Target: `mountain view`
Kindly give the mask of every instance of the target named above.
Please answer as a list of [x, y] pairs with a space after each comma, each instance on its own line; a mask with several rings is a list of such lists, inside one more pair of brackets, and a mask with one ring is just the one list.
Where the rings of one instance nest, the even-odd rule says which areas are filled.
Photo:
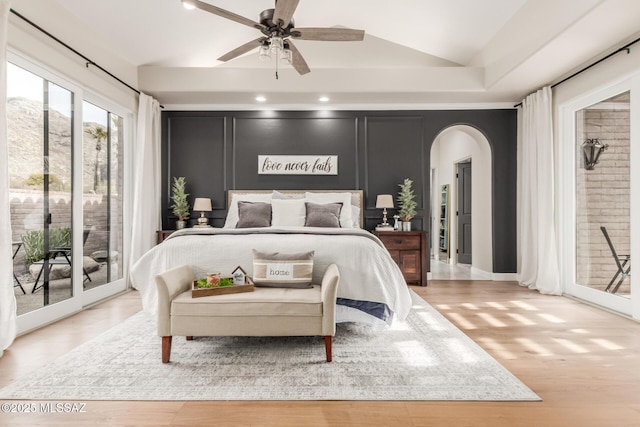
[[[41, 186], [44, 166], [44, 117], [43, 106], [41, 102], [20, 97], [14, 97], [7, 100], [9, 168], [11, 188], [29, 188]], [[71, 118], [51, 107], [48, 119], [50, 183], [51, 190], [70, 191], [72, 164], [72, 131]], [[104, 126], [92, 122], [83, 124], [83, 141], [84, 147], [83, 176], [85, 192], [91, 192], [94, 186], [95, 166], [98, 161], [99, 180], [106, 180], [107, 146], [101, 146], [96, 160], [96, 139], [85, 132]]]

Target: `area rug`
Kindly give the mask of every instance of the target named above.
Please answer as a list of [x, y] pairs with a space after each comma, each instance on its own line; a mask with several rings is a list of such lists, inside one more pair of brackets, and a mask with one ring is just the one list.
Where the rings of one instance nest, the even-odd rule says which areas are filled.
[[1, 399], [136, 400], [467, 400], [476, 401], [534, 401], [540, 398], [421, 298], [412, 292], [413, 308], [407, 320], [386, 328], [373, 327], [360, 324], [339, 324], [333, 345], [333, 362], [325, 363], [323, 340], [319, 337], [233, 337], [199, 338], [187, 342], [183, 337], [174, 338], [170, 364], [161, 364], [161, 340], [156, 334], [156, 322], [140, 312], [108, 331], [0, 390]]

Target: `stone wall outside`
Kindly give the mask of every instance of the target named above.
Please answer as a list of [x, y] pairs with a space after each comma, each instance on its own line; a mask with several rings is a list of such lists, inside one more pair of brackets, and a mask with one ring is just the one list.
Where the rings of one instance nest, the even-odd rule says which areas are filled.
[[[577, 147], [576, 196], [576, 212], [577, 228], [576, 233], [577, 283], [603, 290], [617, 271], [617, 267], [608, 245], [600, 229], [601, 225], [605, 226], [618, 254], [630, 254], [630, 111], [627, 104], [621, 108], [593, 109], [582, 110], [577, 117], [578, 128], [577, 133], [579, 141], [596, 138], [608, 146], [601, 156], [594, 170], [585, 170], [581, 147]], [[629, 293], [630, 280], [626, 279], [617, 294]]]

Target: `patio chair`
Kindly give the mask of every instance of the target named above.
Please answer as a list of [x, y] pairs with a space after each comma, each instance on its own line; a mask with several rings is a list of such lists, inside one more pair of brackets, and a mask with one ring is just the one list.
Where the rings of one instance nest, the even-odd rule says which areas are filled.
[[[609, 292], [615, 294], [625, 279], [630, 276], [630, 255], [618, 255], [605, 227], [601, 226], [600, 228], [607, 242], [617, 266], [617, 271], [605, 289], [605, 292]], [[614, 284], [620, 275], [620, 279], [614, 286]]]
[[[13, 254], [12, 260], [15, 260], [16, 256], [20, 249], [22, 245], [22, 241], [13, 241], [11, 246], [15, 247]], [[19, 287], [23, 293], [23, 294], [27, 294], [26, 293], [20, 281], [16, 275], [14, 270], [13, 275], [13, 276], [15, 283], [13, 287]]]
[[[71, 254], [71, 247], [55, 247], [50, 250], [51, 257], [48, 259], [49, 273], [54, 265], [72, 265], [69, 257]], [[35, 282], [31, 293], [34, 293], [44, 285], [37, 286], [44, 270], [44, 259], [32, 263], [42, 265]], [[87, 240], [91, 229], [87, 228], [83, 230], [83, 247]], [[85, 280], [91, 281], [91, 278], [83, 265], [83, 273], [85, 277]], [[63, 258], [58, 258], [59, 254], [63, 256]]]

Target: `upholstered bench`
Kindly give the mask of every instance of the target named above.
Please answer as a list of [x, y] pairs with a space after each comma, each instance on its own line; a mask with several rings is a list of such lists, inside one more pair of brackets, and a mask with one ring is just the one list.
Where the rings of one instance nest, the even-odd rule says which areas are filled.
[[156, 276], [156, 283], [158, 290], [158, 335], [162, 337], [162, 363], [169, 363], [172, 336], [186, 336], [188, 340], [195, 336], [324, 336], [327, 363], [332, 361], [332, 338], [336, 332], [335, 318], [337, 291], [340, 276], [336, 265], [332, 264], [327, 268], [321, 284], [304, 289], [256, 287], [254, 292], [250, 292], [192, 298], [190, 289], [195, 278], [190, 266], [180, 266]]

